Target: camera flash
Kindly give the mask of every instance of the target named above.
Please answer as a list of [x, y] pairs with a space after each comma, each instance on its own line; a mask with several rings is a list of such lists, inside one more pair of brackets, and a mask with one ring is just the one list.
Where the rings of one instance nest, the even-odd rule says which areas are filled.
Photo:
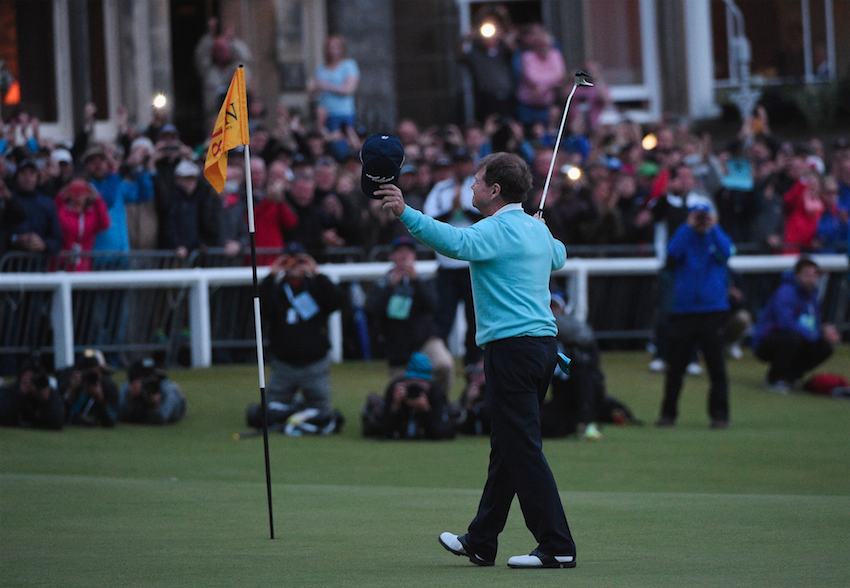
[[156, 95], [153, 101], [153, 106], [158, 109], [165, 107], [167, 101], [165, 95], [160, 93]]
[[488, 38], [492, 37], [496, 32], [496, 28], [493, 24], [488, 22], [483, 24], [480, 29], [480, 32], [483, 37]]

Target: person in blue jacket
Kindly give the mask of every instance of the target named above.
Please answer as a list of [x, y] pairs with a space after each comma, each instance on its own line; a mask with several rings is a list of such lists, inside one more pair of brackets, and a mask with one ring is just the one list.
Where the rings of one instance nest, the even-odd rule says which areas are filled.
[[518, 497], [526, 525], [539, 545], [529, 554], [511, 557], [507, 563], [511, 568], [571, 568], [576, 566], [576, 550], [553, 475], [542, 451], [540, 406], [547, 391], [557, 362], [556, 322], [550, 308], [549, 273], [565, 265], [566, 247], [554, 238], [544, 222], [525, 213], [522, 207], [533, 182], [527, 164], [517, 155], [496, 152], [479, 160], [472, 188], [472, 203], [485, 218], [466, 228], [454, 227], [406, 206], [400, 188], [390, 183], [382, 184], [374, 194], [382, 198], [382, 208], [391, 210], [405, 225], [413, 236], [446, 256], [469, 261], [476, 326], [476, 344], [483, 349], [486, 390], [491, 410], [491, 447], [488, 477], [475, 517], [462, 537], [445, 531], [438, 539], [441, 545], [455, 555], [467, 557], [478, 566], [492, 566], [495, 562], [499, 535], [504, 528], [514, 496]]
[[729, 310], [728, 295], [728, 260], [734, 253], [734, 247], [730, 238], [719, 226], [710, 206], [701, 203], [690, 207], [686, 222], [679, 226], [668, 243], [667, 250], [668, 263], [672, 264], [674, 275], [673, 303], [670, 316], [669, 335], [669, 365], [665, 376], [664, 393], [660, 414], [655, 426], [666, 427], [675, 425], [678, 414], [678, 401], [682, 387], [684, 374], [697, 344], [705, 359], [710, 381], [708, 409], [711, 429], [727, 429], [729, 422], [728, 380], [724, 352], [724, 327]]
[[828, 359], [833, 351], [833, 345], [840, 341], [840, 335], [836, 327], [830, 324], [822, 324], [817, 286], [821, 271], [816, 262], [806, 257], [800, 257], [792, 270], [783, 274], [783, 282], [770, 298], [760, 314], [752, 335], [752, 347], [757, 358], [770, 364], [766, 381], [767, 388], [778, 393], [788, 393], [803, 375]]

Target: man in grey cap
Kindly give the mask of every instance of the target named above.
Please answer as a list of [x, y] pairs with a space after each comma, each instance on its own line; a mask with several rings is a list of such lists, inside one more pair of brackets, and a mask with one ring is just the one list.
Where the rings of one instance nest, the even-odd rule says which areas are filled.
[[163, 249], [174, 249], [178, 257], [185, 258], [192, 250], [218, 246], [220, 242], [221, 217], [221, 203], [213, 189], [201, 175], [200, 167], [192, 161], [182, 160], [175, 168], [175, 185], [169, 195], [167, 210], [160, 227], [160, 244]]

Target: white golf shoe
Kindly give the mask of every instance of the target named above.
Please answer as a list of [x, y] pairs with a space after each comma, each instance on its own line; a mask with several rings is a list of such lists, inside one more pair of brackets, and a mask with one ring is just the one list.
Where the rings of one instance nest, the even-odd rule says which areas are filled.
[[447, 550], [455, 555], [468, 557], [470, 561], [476, 565], [485, 567], [495, 565], [494, 561], [486, 560], [477, 554], [468, 551], [465, 545], [460, 540], [458, 536], [448, 532], [444, 532], [440, 536], [438, 540], [441, 545]]
[[575, 556], [551, 556], [532, 551], [533, 554], [516, 556], [511, 557], [508, 561], [508, 567], [517, 569], [534, 568], [571, 568], [576, 567], [576, 560]]

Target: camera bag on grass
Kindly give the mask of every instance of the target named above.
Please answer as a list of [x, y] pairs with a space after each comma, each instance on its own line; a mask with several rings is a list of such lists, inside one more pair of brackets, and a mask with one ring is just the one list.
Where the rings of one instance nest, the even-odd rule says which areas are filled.
[[[335, 409], [329, 414], [313, 408], [305, 408], [302, 402], [287, 404], [271, 400], [267, 405], [267, 423], [269, 427], [291, 436], [314, 435], [327, 435], [341, 431], [345, 421], [344, 417], [340, 411]], [[246, 419], [248, 426], [258, 429], [262, 427], [262, 411], [259, 402], [248, 406], [246, 413]]]

